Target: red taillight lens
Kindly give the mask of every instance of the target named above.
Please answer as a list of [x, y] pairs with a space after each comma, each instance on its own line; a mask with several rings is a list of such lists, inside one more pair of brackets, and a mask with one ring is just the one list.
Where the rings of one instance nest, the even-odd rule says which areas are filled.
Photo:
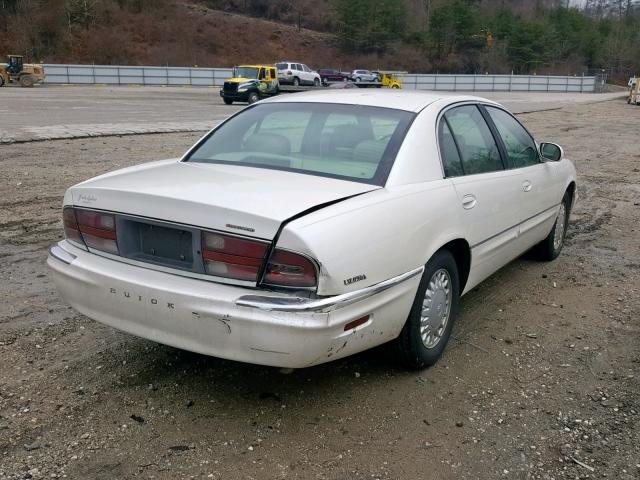
[[74, 209], [70, 207], [65, 207], [63, 210], [63, 221], [65, 236], [68, 240], [79, 245], [84, 248], [86, 247], [81, 234], [78, 226]]
[[317, 275], [315, 266], [313, 262], [304, 256], [294, 253], [282, 250], [276, 249], [272, 255], [266, 268], [264, 279], [264, 283], [275, 286], [298, 287], [314, 287], [317, 283]]
[[268, 243], [244, 239], [216, 233], [203, 232], [202, 239], [202, 256], [207, 274], [234, 279], [250, 281], [257, 281], [268, 247]]
[[114, 215], [87, 210], [77, 209], [66, 207], [63, 212], [66, 238], [81, 245], [116, 255], [120, 254], [119, 253], [117, 242], [115, 219]]

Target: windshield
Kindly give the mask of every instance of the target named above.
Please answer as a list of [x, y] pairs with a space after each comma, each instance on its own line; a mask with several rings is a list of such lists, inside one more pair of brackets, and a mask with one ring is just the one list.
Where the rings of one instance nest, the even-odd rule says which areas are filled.
[[230, 119], [206, 137], [191, 153], [185, 161], [209, 163], [228, 164], [289, 171], [336, 178], [384, 186], [406, 131], [415, 115], [409, 112], [386, 108], [364, 106], [318, 103], [265, 103], [246, 109]]
[[258, 73], [259, 69], [254, 67], [234, 67], [233, 72], [233, 78], [243, 78], [258, 79]]

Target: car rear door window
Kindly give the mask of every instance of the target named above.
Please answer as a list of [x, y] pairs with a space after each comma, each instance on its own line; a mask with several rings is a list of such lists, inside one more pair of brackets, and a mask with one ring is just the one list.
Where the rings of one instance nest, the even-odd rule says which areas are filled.
[[532, 137], [522, 125], [508, 113], [498, 108], [486, 106], [486, 109], [495, 125], [505, 147], [509, 159], [510, 167], [515, 168], [522, 168], [540, 163], [537, 147]]
[[476, 174], [503, 170], [504, 166], [495, 140], [478, 107], [474, 105], [466, 105], [455, 107], [447, 111], [444, 116], [446, 118], [462, 161], [462, 167], [465, 175]]
[[450, 129], [445, 119], [442, 119], [439, 124], [438, 139], [445, 177], [454, 177], [463, 175], [464, 171], [462, 167], [462, 162], [460, 157]]
[[286, 70], [288, 68], [288, 64], [286, 63], [279, 63], [275, 65], [278, 70]]

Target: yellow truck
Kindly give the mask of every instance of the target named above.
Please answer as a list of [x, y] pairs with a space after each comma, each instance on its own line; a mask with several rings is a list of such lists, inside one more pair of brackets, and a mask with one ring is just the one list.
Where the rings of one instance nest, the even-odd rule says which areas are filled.
[[377, 71], [372, 73], [377, 74], [380, 79], [380, 83], [384, 86], [389, 88], [398, 89], [402, 88], [402, 83], [401, 78], [408, 72], [400, 71]]
[[638, 78], [634, 77], [630, 78], [628, 83], [629, 89], [630, 87], [629, 94], [627, 99], [627, 103], [632, 104], [640, 105], [640, 78]]
[[252, 104], [264, 97], [275, 95], [279, 93], [279, 87], [277, 71], [275, 65], [256, 65], [240, 65], [233, 68], [232, 78], [225, 81], [219, 95], [228, 106], [235, 102], [245, 102]]
[[0, 63], [0, 87], [14, 83], [19, 84], [23, 87], [32, 87], [37, 83], [44, 81], [45, 77], [43, 64], [24, 64], [22, 55], [8, 55], [7, 59], [7, 63]]

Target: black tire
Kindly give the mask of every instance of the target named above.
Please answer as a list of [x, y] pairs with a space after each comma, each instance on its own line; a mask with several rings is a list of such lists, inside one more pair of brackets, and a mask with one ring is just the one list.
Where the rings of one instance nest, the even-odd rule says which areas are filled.
[[256, 92], [251, 92], [248, 97], [248, 104], [252, 104], [260, 100], [259, 94]]
[[627, 104], [631, 104], [631, 98], [630, 96], [627, 100]]
[[21, 86], [26, 88], [30, 88], [34, 86], [35, 82], [34, 78], [30, 75], [24, 75], [20, 77], [20, 82]]
[[[432, 257], [426, 265], [408, 318], [399, 336], [395, 341], [395, 354], [400, 363], [406, 367], [413, 369], [420, 369], [434, 365], [441, 356], [449, 339], [458, 309], [460, 292], [459, 277], [457, 266], [452, 254], [447, 250], [440, 250]], [[448, 275], [451, 296], [447, 320], [436, 344], [430, 347], [426, 346], [421, 334], [421, 324], [423, 304], [429, 285], [436, 274], [440, 274], [443, 269]]]
[[0, 87], [2, 87], [3, 86], [5, 82], [4, 83], [4, 78], [1, 74], [0, 76]]
[[361, 82], [361, 78], [360, 77], [356, 77], [355, 81], [357, 82]]
[[298, 77], [294, 77], [293, 82], [293, 86], [298, 86], [300, 85], [300, 81]]
[[320, 85], [320, 80], [317, 78], [315, 78], [314, 81], [314, 85], [315, 87], [319, 87]]
[[564, 244], [568, 221], [570, 215], [571, 199], [569, 192], [566, 192], [561, 203], [561, 207], [563, 207], [564, 213], [563, 223], [561, 227], [561, 231], [558, 232], [561, 236], [559, 240], [559, 245], [556, 241], [556, 228], [561, 217], [561, 213], [560, 211], [551, 230], [546, 238], [535, 247], [536, 252], [539, 259], [545, 261], [551, 261], [556, 259], [559, 255]]
[[231, 105], [233, 104], [233, 100], [227, 98], [223, 98], [224, 103], [227, 105]]

